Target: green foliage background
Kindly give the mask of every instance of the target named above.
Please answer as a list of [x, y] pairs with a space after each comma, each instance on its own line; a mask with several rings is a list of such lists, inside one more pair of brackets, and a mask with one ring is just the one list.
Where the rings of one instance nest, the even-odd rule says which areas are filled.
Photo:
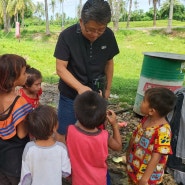
[[[116, 38], [120, 49], [120, 53], [114, 58], [115, 64], [114, 75], [112, 89], [112, 94], [116, 94], [120, 97], [116, 101], [126, 102], [132, 105], [134, 104], [137, 88], [140, 77], [140, 72], [142, 67], [142, 63], [144, 56], [143, 52], [167, 52], [181, 54], [185, 54], [185, 28], [181, 26], [185, 23], [178, 21], [174, 22], [175, 26], [180, 26], [183, 28], [174, 28], [172, 34], [166, 34], [164, 29], [160, 29], [154, 30], [148, 27], [153, 23], [149, 21], [145, 22], [131, 22], [131, 29], [125, 29], [125, 24], [121, 23], [119, 31], [115, 33]], [[13, 29], [7, 34], [3, 32], [3, 30], [0, 31], [0, 54], [9, 53], [14, 53], [22, 56], [26, 58], [28, 64], [38, 69], [42, 72], [44, 82], [53, 83], [58, 83], [58, 76], [56, 75], [55, 64], [55, 59], [53, 56], [55, 46], [58, 36], [61, 31], [61, 27], [56, 25], [50, 25], [51, 33], [50, 37], [45, 35], [45, 28], [43, 24], [39, 26], [29, 26], [21, 30], [21, 36], [20, 41], [15, 38], [15, 30]], [[159, 27], [167, 25], [165, 21], [158, 21]], [[143, 27], [142, 28], [135, 29], [137, 27]], [[112, 27], [111, 23], [109, 26]]]

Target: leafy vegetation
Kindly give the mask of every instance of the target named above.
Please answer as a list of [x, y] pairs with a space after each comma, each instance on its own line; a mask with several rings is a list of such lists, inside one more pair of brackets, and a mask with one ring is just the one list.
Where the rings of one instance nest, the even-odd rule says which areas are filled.
[[[64, 12], [62, 7], [65, 0], [46, 0], [42, 1], [20, 0], [1, 0], [0, 7], [0, 26], [7, 32], [9, 31], [10, 27], [15, 25], [15, 21], [20, 21], [22, 26], [26, 26], [33, 25], [62, 24], [74, 23], [79, 17], [79, 13], [77, 17], [73, 18], [67, 16]], [[165, 0], [161, 5], [159, 0], [145, 2], [153, 5], [152, 9], [151, 7], [146, 13], [143, 9], [138, 9], [139, 1], [135, 0], [134, 2], [131, 0], [126, 1], [124, 0], [117, 1], [115, 0], [110, 0], [109, 3], [111, 7], [112, 13], [112, 20], [118, 22], [125, 22], [129, 19], [130, 22], [135, 21], [150, 21], [154, 19], [159, 20], [169, 20], [170, 4], [170, 0]], [[180, 0], [173, 0], [173, 20], [185, 21], [185, 8], [184, 3], [180, 2]], [[79, 10], [82, 6], [82, 2], [83, 1], [79, 0], [76, 9], [77, 12], [80, 12]], [[49, 10], [50, 12], [50, 17], [47, 17]], [[128, 11], [128, 3], [131, 7]], [[60, 11], [56, 11], [59, 5]], [[48, 30], [50, 26], [48, 25]]]
[[[120, 97], [116, 101], [126, 102], [131, 105], [134, 104], [137, 89], [140, 76], [140, 72], [142, 67], [142, 63], [144, 56], [143, 52], [168, 52], [180, 54], [185, 54], [184, 50], [185, 46], [185, 28], [178, 28], [174, 29], [172, 34], [168, 34], [162, 29], [157, 30], [143, 29], [123, 29], [125, 25], [120, 24], [121, 29], [115, 33], [118, 44], [120, 49], [120, 53], [115, 58], [115, 63], [114, 76], [112, 88], [112, 94], [116, 94]], [[13, 29], [7, 34], [0, 30], [0, 54], [9, 53], [15, 53], [20, 55], [26, 58], [28, 63], [32, 66], [38, 69], [42, 72], [44, 82], [53, 83], [58, 83], [58, 76], [56, 75], [55, 64], [55, 59], [53, 56], [55, 46], [58, 36], [61, 31], [61, 27], [56, 25], [51, 25], [50, 29], [51, 31], [51, 35], [46, 37], [45, 30], [45, 25], [40, 25], [38, 26], [29, 26], [22, 30], [21, 31], [21, 36], [20, 43], [15, 37], [15, 30]], [[150, 22], [140, 22], [141, 27], [149, 27], [153, 24]], [[176, 26], [181, 26], [181, 22], [176, 21]], [[133, 27], [137, 27], [137, 22], [133, 22]], [[161, 25], [162, 26], [167, 24]]]

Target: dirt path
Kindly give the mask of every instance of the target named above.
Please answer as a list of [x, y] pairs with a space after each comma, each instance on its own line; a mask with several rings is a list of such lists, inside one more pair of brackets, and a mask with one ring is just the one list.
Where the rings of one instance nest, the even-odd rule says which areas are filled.
[[[117, 117], [119, 122], [125, 121], [128, 123], [127, 127], [121, 128], [120, 127], [120, 132], [122, 136], [123, 148], [121, 152], [116, 152], [109, 150], [109, 155], [107, 160], [108, 166], [110, 173], [112, 185], [128, 185], [127, 180], [126, 167], [124, 156], [125, 158], [125, 152], [128, 145], [128, 142], [131, 134], [134, 129], [138, 123], [140, 119], [132, 110], [132, 108], [128, 107], [127, 111], [123, 110], [120, 106], [120, 105], [113, 104], [112, 106], [110, 103], [109, 108], [117, 112]], [[40, 100], [41, 104], [48, 104], [56, 107], [58, 105], [59, 95], [57, 84], [48, 84], [44, 83], [42, 84], [43, 90], [43, 94]], [[170, 175], [166, 174], [163, 181], [163, 185], [176, 185], [175, 181], [174, 180]], [[63, 185], [70, 185], [70, 183], [65, 180], [64, 179]], [[111, 134], [111, 129], [108, 125], [107, 129]], [[124, 160], [119, 160], [123, 158]]]

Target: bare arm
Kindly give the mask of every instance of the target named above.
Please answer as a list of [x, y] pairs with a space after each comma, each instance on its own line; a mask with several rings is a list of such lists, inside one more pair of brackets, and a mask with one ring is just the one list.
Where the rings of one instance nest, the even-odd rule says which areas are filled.
[[68, 62], [62, 60], [56, 59], [56, 70], [59, 77], [69, 86], [74, 89], [79, 93], [77, 94], [80, 94], [86, 91], [91, 90], [89, 87], [82, 84], [68, 71], [67, 66]]
[[105, 91], [105, 98], [108, 99], [110, 95], [110, 93], [112, 81], [114, 68], [114, 63], [112, 58], [111, 60], [107, 61], [107, 63], [105, 69], [105, 73], [107, 81], [107, 85]]
[[112, 150], [119, 151], [122, 149], [122, 145], [121, 136], [119, 130], [118, 123], [117, 125], [116, 115], [112, 110], [108, 110], [107, 114], [107, 118], [112, 127], [113, 132], [113, 136], [110, 136], [108, 143], [109, 146]]
[[19, 123], [16, 128], [17, 130], [17, 136], [21, 139], [23, 139], [28, 133], [25, 127], [24, 121], [23, 121]]
[[138, 185], [148, 185], [148, 181], [153, 172], [157, 165], [161, 157], [161, 154], [159, 153], [153, 153], [151, 159], [148, 164], [146, 169], [142, 177], [138, 183]]

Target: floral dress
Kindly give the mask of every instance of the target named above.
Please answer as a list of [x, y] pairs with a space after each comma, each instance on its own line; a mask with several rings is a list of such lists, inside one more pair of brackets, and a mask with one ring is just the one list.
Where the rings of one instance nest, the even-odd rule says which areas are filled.
[[130, 178], [136, 183], [140, 180], [146, 169], [147, 165], [151, 159], [152, 153], [158, 153], [162, 154], [157, 166], [156, 167], [150, 178], [148, 182], [151, 185], [158, 184], [162, 181], [162, 177], [164, 173], [165, 164], [166, 164], [168, 156], [167, 154], [172, 154], [171, 145], [170, 147], [171, 135], [171, 131], [170, 126], [168, 123], [157, 126], [151, 127], [143, 128], [143, 125], [146, 120], [146, 118], [144, 118], [142, 122], [138, 125], [132, 136], [133, 142], [130, 152], [128, 155], [127, 160], [127, 171]]

